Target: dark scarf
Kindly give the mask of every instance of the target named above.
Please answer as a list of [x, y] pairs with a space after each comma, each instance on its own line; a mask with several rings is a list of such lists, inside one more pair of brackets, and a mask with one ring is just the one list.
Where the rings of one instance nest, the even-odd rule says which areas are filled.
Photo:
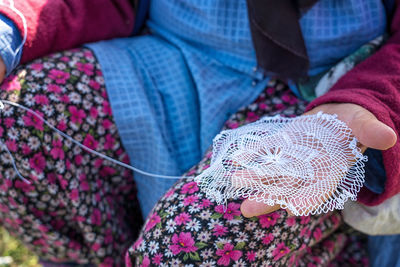
[[306, 76], [309, 68], [309, 60], [299, 22], [302, 13], [313, 6], [319, 0], [247, 0], [250, 27], [258, 65], [269, 74], [284, 79], [289, 79], [297, 80]]

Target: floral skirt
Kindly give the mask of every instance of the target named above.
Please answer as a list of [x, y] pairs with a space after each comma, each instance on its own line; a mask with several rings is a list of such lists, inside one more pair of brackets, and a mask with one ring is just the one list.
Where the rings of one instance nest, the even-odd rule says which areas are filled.
[[[341, 262], [351, 262], [353, 266], [365, 266], [365, 256], [355, 253], [350, 256], [339, 252], [346, 246], [347, 235], [342, 229], [342, 218], [338, 212], [306, 217], [288, 217], [284, 210], [249, 219], [244, 218], [239, 210], [241, 199], [230, 200], [225, 209], [206, 198], [192, 178], [178, 181], [157, 204], [147, 219], [138, 239], [134, 242], [142, 222], [132, 172], [96, 156], [65, 139], [31, 113], [5, 103], [0, 113], [0, 139], [5, 146], [0, 152], [0, 222], [8, 231], [21, 240], [51, 267], [57, 263], [108, 266], [136, 266], [314, 266], [337, 265]], [[54, 54], [18, 68], [1, 86], [0, 97], [28, 107], [47, 120], [50, 124], [90, 148], [108, 156], [128, 163], [129, 159], [122, 146], [113, 118], [99, 64], [90, 50], [83, 48]], [[233, 128], [257, 120], [260, 116], [280, 114], [287, 116], [296, 116], [303, 112], [306, 103], [296, 98], [284, 83], [272, 81], [254, 103], [235, 114], [226, 124], [226, 128]], [[200, 163], [185, 174], [193, 178], [209, 166], [211, 154], [209, 151]], [[13, 167], [14, 161], [18, 171], [29, 183], [23, 181]], [[353, 239], [351, 244], [358, 244]]]
[[[207, 199], [193, 178], [209, 167], [212, 153], [210, 150], [201, 162], [184, 175], [192, 178], [181, 180], [170, 189], [156, 205], [146, 221], [139, 238], [129, 250], [126, 257], [128, 266], [193, 266], [337, 266], [342, 262], [351, 262], [353, 266], [364, 266], [367, 262], [364, 254], [354, 253], [356, 260], [350, 256], [340, 253], [347, 244], [347, 236], [341, 227], [343, 223], [341, 216], [337, 211], [315, 216], [291, 217], [283, 210], [248, 219], [241, 216], [240, 205], [243, 199], [233, 199], [227, 203], [225, 207], [217, 204]], [[304, 111], [306, 103], [296, 98], [285, 84], [272, 80], [269, 85], [253, 104], [241, 110], [232, 116], [225, 124], [225, 128], [232, 129], [256, 120], [263, 116], [280, 114], [288, 117], [299, 115]]]
[[[49, 128], [46, 124], [31, 113], [19, 108], [4, 103], [4, 109], [0, 111], [0, 139], [7, 147], [11, 155], [3, 147], [0, 153], [0, 222], [7, 230], [21, 240], [44, 260], [56, 262], [67, 262], [99, 264], [103, 266], [123, 266], [123, 256], [128, 246], [134, 241], [142, 221], [136, 196], [136, 192], [131, 171], [102, 159], [82, 149]], [[130, 161], [122, 146], [113, 119], [104, 84], [104, 80], [98, 64], [91, 51], [87, 49], [79, 49], [51, 55], [20, 67], [1, 85], [1, 99], [12, 101], [28, 107], [44, 118], [52, 125], [92, 149], [124, 162]], [[31, 183], [27, 183], [18, 177], [12, 163], [14, 158], [18, 172]]]

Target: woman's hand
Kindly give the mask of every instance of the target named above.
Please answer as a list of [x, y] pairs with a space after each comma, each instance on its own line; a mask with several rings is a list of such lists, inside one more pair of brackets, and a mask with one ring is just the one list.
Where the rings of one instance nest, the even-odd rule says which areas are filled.
[[[368, 147], [381, 150], [385, 150], [394, 146], [397, 140], [397, 136], [393, 129], [381, 122], [369, 111], [358, 105], [347, 103], [332, 103], [319, 106], [304, 114], [305, 115], [310, 115], [315, 114], [321, 111], [330, 114], [337, 114], [340, 120], [346, 123], [360, 143], [361, 144], [360, 149], [364, 152]], [[263, 203], [246, 199], [241, 205], [241, 211], [244, 217], [251, 217], [269, 213], [277, 210], [281, 207], [279, 205], [269, 206]]]

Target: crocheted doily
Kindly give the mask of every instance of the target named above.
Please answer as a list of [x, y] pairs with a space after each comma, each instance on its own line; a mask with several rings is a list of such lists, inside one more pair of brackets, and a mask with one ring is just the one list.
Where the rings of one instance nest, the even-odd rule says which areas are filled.
[[195, 179], [207, 196], [220, 204], [225, 203], [228, 199], [241, 197], [263, 202], [268, 205], [279, 204], [281, 208], [288, 209], [297, 216], [304, 216], [310, 214], [317, 214], [343, 208], [344, 203], [350, 198], [354, 201], [364, 181], [364, 163], [367, 159], [357, 146], [357, 140], [352, 134], [350, 128], [335, 115], [319, 113], [315, 115], [307, 115], [294, 118], [286, 118], [279, 116], [264, 118], [258, 121], [233, 130], [226, 130], [217, 135], [213, 142], [213, 153], [210, 167]]

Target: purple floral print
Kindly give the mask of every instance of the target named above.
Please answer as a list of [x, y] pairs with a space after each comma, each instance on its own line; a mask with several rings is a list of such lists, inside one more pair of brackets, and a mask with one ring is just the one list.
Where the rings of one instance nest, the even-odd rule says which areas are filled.
[[[192, 178], [178, 181], [160, 200], [147, 220], [138, 240], [130, 248], [126, 256], [127, 265], [146, 266], [297, 266], [325, 266], [333, 262], [343, 248], [347, 237], [340, 228], [343, 224], [340, 214], [336, 212], [315, 216], [299, 217], [288, 217], [287, 213], [281, 210], [269, 214], [247, 219], [242, 216], [240, 210], [241, 199], [232, 199], [225, 205], [219, 205], [207, 199], [196, 183]], [[226, 128], [236, 128], [242, 125], [256, 120], [265, 115], [282, 114], [286, 116], [295, 116], [302, 113], [306, 103], [296, 98], [283, 83], [272, 81], [254, 103], [233, 115], [226, 123]], [[211, 154], [209, 150], [201, 162], [184, 175], [194, 177], [209, 167]]]
[[[5, 109], [1, 111], [0, 137], [14, 157], [19, 171], [32, 183], [28, 184], [17, 177], [11, 163], [11, 159], [5, 150], [0, 151], [2, 162], [0, 169], [0, 222], [11, 233], [20, 239], [42, 259], [54, 262], [73, 262], [83, 264], [95, 264], [101, 266], [124, 266], [124, 252], [134, 239], [141, 222], [132, 172], [97, 157], [72, 144], [53, 131], [33, 114], [5, 104]], [[47, 120], [54, 126], [89, 147], [121, 161], [128, 162], [128, 157], [122, 147], [112, 116], [100, 67], [91, 51], [87, 49], [77, 49], [54, 54], [20, 67], [0, 85], [1, 98], [18, 103], [28, 107]]]

